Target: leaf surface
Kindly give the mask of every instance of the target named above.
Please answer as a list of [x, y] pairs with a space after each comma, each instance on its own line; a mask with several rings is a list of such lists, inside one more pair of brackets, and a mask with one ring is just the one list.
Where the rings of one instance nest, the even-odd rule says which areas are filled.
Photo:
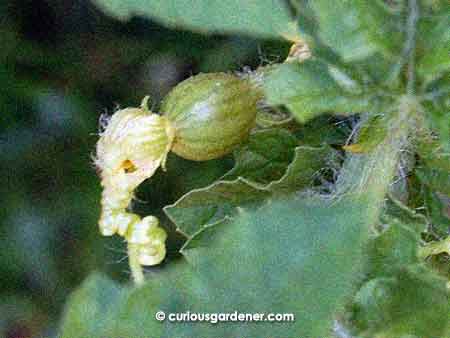
[[[285, 169], [283, 176], [279, 179], [266, 184], [257, 183], [246, 178], [254, 176], [255, 168], [242, 161], [237, 164], [240, 176], [233, 180], [229, 181], [225, 179], [217, 181], [208, 187], [193, 190], [182, 197], [175, 203], [164, 208], [165, 213], [176, 225], [180, 231], [189, 236], [193, 235], [204, 227], [236, 215], [239, 207], [257, 206], [276, 194], [286, 194], [311, 187], [315, 177], [320, 175], [320, 169], [331, 166], [336, 153], [331, 147], [325, 145], [321, 147], [314, 147], [300, 146], [295, 148], [293, 161]], [[234, 175], [232, 170], [230, 175]]]
[[367, 111], [369, 106], [369, 100], [361, 95], [361, 90], [358, 84], [343, 73], [321, 61], [314, 59], [310, 59], [300, 63], [293, 62], [278, 65], [273, 67], [268, 73], [264, 82], [264, 87], [265, 95], [269, 104], [274, 105], [285, 105], [293, 114], [299, 122], [304, 123], [319, 115], [329, 112], [344, 115]]
[[[388, 56], [397, 54], [402, 38], [399, 16], [395, 12], [388, 9], [382, 2], [377, 0], [371, 1], [358, 0], [354, 1], [342, 0], [344, 1], [338, 1], [316, 0], [311, 2], [311, 6], [314, 10], [318, 21], [318, 35], [322, 40], [342, 56], [345, 61], [357, 61], [368, 57], [378, 52], [383, 53]], [[389, 39], [385, 38], [389, 35]]]
[[157, 0], [96, 0], [95, 2], [108, 13], [122, 19], [126, 19], [134, 15], [146, 16], [174, 28], [184, 28], [204, 33], [243, 33], [268, 38], [279, 38], [283, 36], [296, 36], [294, 25], [288, 24], [293, 21], [287, 7], [281, 0], [266, 0], [250, 1], [230, 0], [226, 1], [218, 0], [167, 0], [163, 1]]
[[449, 27], [450, 19], [450, 8], [448, 4], [442, 6], [442, 15], [427, 16], [421, 20], [419, 25], [420, 49], [419, 48], [420, 55], [418, 63], [418, 73], [427, 81], [435, 79], [444, 72], [450, 70], [450, 31]]
[[[327, 201], [317, 197], [303, 198], [292, 197], [276, 202], [270, 201], [254, 211], [242, 211], [235, 219], [206, 228], [195, 236], [182, 250], [183, 257], [180, 261], [171, 263], [165, 269], [148, 274], [147, 282], [141, 288], [127, 288], [116, 290], [115, 295], [103, 294], [116, 288], [101, 278], [90, 279], [71, 297], [62, 326], [62, 338], [85, 338], [87, 331], [79, 329], [81, 322], [85, 327], [94, 328], [88, 332], [90, 338], [111, 337], [133, 337], [142, 338], [151, 336], [188, 338], [201, 337], [274, 336], [310, 338], [327, 335], [332, 324], [332, 319], [352, 290], [361, 265], [361, 246], [367, 235], [366, 203], [349, 196], [338, 201]], [[239, 322], [214, 324], [197, 322], [185, 323], [157, 322], [154, 318], [155, 313], [160, 310], [170, 313], [190, 312], [195, 313], [294, 313], [296, 320], [292, 322]], [[110, 299], [114, 301], [107, 306]]]
[[416, 337], [429, 337], [436, 338], [445, 336], [448, 326], [449, 299], [444, 279], [439, 277], [421, 265], [412, 265], [389, 277], [372, 279], [365, 283], [355, 297], [355, 321], [364, 333], [363, 337], [373, 337], [373, 336], [390, 338], [405, 337], [409, 335]]

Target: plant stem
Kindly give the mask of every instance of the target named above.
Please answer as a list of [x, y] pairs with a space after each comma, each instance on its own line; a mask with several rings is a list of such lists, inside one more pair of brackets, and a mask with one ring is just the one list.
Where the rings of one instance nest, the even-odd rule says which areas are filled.
[[138, 247], [136, 244], [132, 244], [128, 243], [128, 248], [129, 264], [131, 272], [132, 278], [136, 285], [141, 285], [144, 281], [144, 276], [142, 267], [138, 259]]
[[417, 22], [419, 18], [419, 9], [418, 5], [417, 0], [408, 0], [409, 13], [407, 23], [407, 38], [405, 46], [407, 57], [408, 62], [407, 79], [407, 91], [408, 95], [413, 95], [415, 88], [415, 54], [416, 42]]
[[415, 81], [415, 50], [416, 44], [417, 22], [419, 18], [419, 8], [417, 0], [408, 0], [408, 14], [406, 22], [406, 40], [403, 47], [402, 53], [397, 63], [392, 68], [386, 82], [388, 84], [396, 80], [406, 63], [407, 65], [407, 92], [410, 96], [414, 93]]
[[418, 0], [408, 0], [408, 13], [406, 25], [406, 38], [401, 58], [391, 73], [389, 81], [393, 81], [398, 75], [405, 65], [407, 66], [406, 93], [398, 99], [398, 114], [390, 123], [388, 135], [384, 141], [369, 155], [364, 158], [354, 158], [353, 168], [350, 167], [347, 171], [347, 175], [351, 175], [360, 170], [361, 178], [359, 185], [356, 191], [362, 192], [370, 196], [371, 202], [375, 206], [373, 216], [378, 217], [380, 206], [389, 190], [392, 180], [395, 176], [397, 171], [401, 153], [408, 144], [409, 133], [413, 130], [421, 113], [422, 109], [415, 95], [415, 52], [416, 46], [417, 24], [419, 17], [419, 9]]
[[404, 95], [399, 98], [396, 109], [397, 113], [389, 123], [387, 136], [384, 141], [377, 146], [374, 150], [366, 154], [353, 154], [348, 157], [342, 169], [336, 185], [336, 196], [351, 194], [357, 198], [366, 200], [368, 205], [367, 214], [368, 223], [372, 224], [376, 223], [383, 209], [385, 200], [394, 179], [398, 172], [400, 160], [405, 149], [409, 146], [408, 141], [410, 134], [413, 130], [421, 110], [420, 104], [414, 96]]

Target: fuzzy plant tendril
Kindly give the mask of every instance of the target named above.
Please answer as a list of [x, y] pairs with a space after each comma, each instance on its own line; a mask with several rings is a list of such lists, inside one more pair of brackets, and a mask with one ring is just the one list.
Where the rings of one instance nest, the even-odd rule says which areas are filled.
[[99, 222], [100, 232], [105, 236], [120, 235], [128, 242], [130, 266], [134, 280], [138, 283], [143, 282], [142, 265], [156, 265], [164, 259], [166, 252], [165, 245], [166, 233], [159, 225], [157, 218], [150, 216], [142, 218], [138, 215], [128, 211], [129, 206], [133, 198], [133, 192], [142, 182], [153, 175], [159, 166], [165, 167], [166, 158], [173, 142], [174, 134], [166, 118], [151, 112], [147, 107], [148, 96], [142, 100], [141, 108], [127, 108], [116, 112], [110, 119], [97, 144], [96, 155], [96, 164], [100, 171], [101, 183], [103, 189], [101, 203], [102, 209]]

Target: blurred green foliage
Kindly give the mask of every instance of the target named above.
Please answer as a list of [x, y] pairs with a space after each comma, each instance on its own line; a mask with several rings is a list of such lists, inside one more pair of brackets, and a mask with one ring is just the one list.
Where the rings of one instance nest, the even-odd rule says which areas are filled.
[[[134, 17], [126, 22], [121, 22], [104, 15], [92, 2], [81, 0], [21, 0], [1, 2], [0, 7], [0, 33], [2, 44], [0, 51], [0, 153], [2, 158], [0, 191], [2, 204], [0, 211], [0, 338], [50, 337], [55, 334], [63, 305], [69, 293], [93, 270], [106, 271], [117, 280], [128, 280], [125, 245], [116, 239], [100, 237], [97, 230], [100, 188], [92, 158], [98, 131], [98, 120], [103, 113], [111, 113], [119, 106], [137, 105], [145, 95], [150, 95], [154, 109], [171, 87], [186, 77], [199, 72], [242, 70], [244, 66], [256, 67], [285, 54], [289, 46], [284, 43], [232, 36], [206, 36], [179, 30], [170, 30], [143, 18]], [[189, 190], [212, 182], [228, 170], [232, 163], [229, 158], [205, 163], [194, 163], [171, 156], [168, 163], [169, 173], [159, 173], [138, 192], [139, 201], [134, 209], [146, 214], [155, 209], [161, 218], [161, 207], [173, 202]], [[183, 238], [179, 234], [169, 246], [175, 254]]]

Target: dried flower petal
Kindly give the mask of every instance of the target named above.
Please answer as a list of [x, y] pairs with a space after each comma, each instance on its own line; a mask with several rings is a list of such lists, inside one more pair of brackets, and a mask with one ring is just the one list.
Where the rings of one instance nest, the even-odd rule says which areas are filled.
[[[174, 136], [170, 123], [166, 118], [152, 113], [144, 107], [139, 108], [127, 108], [116, 112], [111, 118], [97, 144], [97, 155], [96, 164], [100, 170], [100, 174], [102, 179], [101, 183], [104, 189], [102, 196], [102, 213], [99, 223], [102, 234], [109, 235], [119, 232], [123, 235], [132, 221], [126, 210], [132, 200], [134, 190], [146, 179], [153, 175], [160, 165], [164, 167], [167, 155], [171, 148]], [[144, 98], [143, 105], [147, 102]]]

